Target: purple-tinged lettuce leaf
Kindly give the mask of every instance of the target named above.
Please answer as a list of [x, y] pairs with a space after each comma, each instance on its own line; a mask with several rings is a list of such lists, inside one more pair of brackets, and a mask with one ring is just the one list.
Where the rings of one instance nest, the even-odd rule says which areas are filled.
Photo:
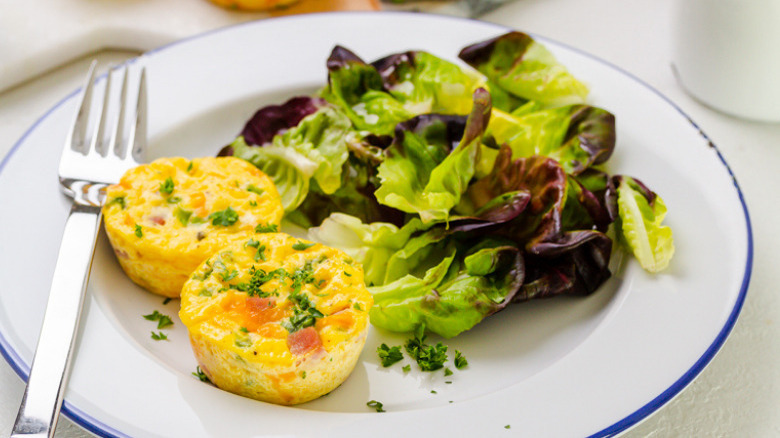
[[492, 173], [470, 185], [467, 193], [475, 208], [481, 208], [497, 197], [509, 192], [524, 191], [530, 194], [529, 204], [518, 218], [505, 226], [502, 233], [519, 243], [525, 245], [535, 241], [550, 239], [561, 234], [561, 217], [567, 194], [567, 179], [566, 174], [559, 164], [554, 160], [538, 155], [512, 160], [511, 151], [506, 145], [500, 150]]
[[[587, 189], [583, 183], [576, 177], [569, 175], [568, 180], [567, 200], [564, 205], [564, 209], [562, 213], [562, 225], [564, 229], [596, 229], [604, 233], [612, 222], [610, 215], [605, 204], [602, 202], [603, 198]], [[593, 176], [587, 182], [591, 184], [596, 183]]]
[[558, 160], [567, 173], [578, 174], [593, 166], [606, 162], [614, 150], [616, 138], [615, 133], [615, 119], [612, 114], [602, 109], [585, 105], [573, 105], [558, 108], [526, 112], [518, 116], [495, 110], [488, 131], [498, 144], [509, 144], [515, 158], [525, 157], [533, 155], [542, 155]]
[[468, 115], [472, 106], [472, 96], [475, 90], [485, 85], [485, 78], [472, 70], [465, 70], [453, 63], [422, 51], [409, 51], [388, 56], [373, 63], [382, 78], [384, 86], [409, 112], [415, 115], [431, 113]]
[[321, 92], [321, 96], [329, 102], [343, 109], [356, 128], [361, 131], [366, 131], [379, 135], [388, 135], [392, 134], [396, 124], [412, 117], [414, 114], [410, 112], [384, 88], [382, 78], [374, 66], [366, 63], [356, 55], [347, 49], [336, 45], [327, 61], [327, 66], [329, 71], [328, 84]]
[[516, 96], [529, 100], [537, 101], [548, 107], [584, 102], [588, 92], [587, 87], [571, 75], [544, 46], [526, 34], [518, 32], [511, 32], [498, 37], [471, 45], [461, 50], [459, 57], [467, 63], [485, 75], [493, 82]]
[[380, 203], [408, 213], [418, 213], [424, 222], [447, 220], [451, 209], [459, 203], [461, 198], [474, 174], [478, 162], [482, 136], [488, 124], [491, 109], [490, 96], [486, 90], [478, 89], [474, 94], [474, 103], [472, 111], [467, 120], [463, 135], [457, 147], [445, 157], [430, 151], [441, 151], [442, 147], [429, 145], [424, 137], [408, 131], [396, 132], [397, 141], [386, 150], [386, 158], [377, 170], [381, 185], [375, 194]]
[[354, 215], [365, 221], [382, 220], [400, 224], [403, 220], [403, 213], [379, 204], [374, 195], [378, 181], [376, 177], [376, 167], [383, 158], [382, 148], [370, 144], [355, 130], [347, 116], [337, 107], [323, 102], [320, 108], [305, 117], [295, 126], [279, 132], [261, 146], [249, 146], [240, 136], [230, 147], [234, 155], [251, 162], [271, 177], [280, 192], [287, 219], [303, 227], [315, 226], [333, 212], [342, 212]]
[[315, 182], [322, 193], [331, 194], [342, 186], [342, 169], [349, 155], [348, 143], [359, 142], [359, 136], [352, 128], [350, 121], [341, 111], [330, 105], [325, 105], [305, 117], [295, 126], [273, 136], [270, 143], [266, 142], [258, 147], [248, 146], [242, 136], [231, 145], [233, 155], [251, 162], [272, 178], [280, 193], [285, 211], [290, 212], [296, 209], [307, 196], [311, 179]]
[[612, 246], [612, 241], [605, 235], [597, 231], [581, 231], [568, 236], [558, 245], [548, 245], [542, 248], [538, 248], [537, 254], [529, 254], [526, 259], [526, 280], [518, 293], [514, 296], [514, 301], [518, 302], [532, 299], [553, 297], [559, 295], [587, 295], [596, 291], [601, 284], [609, 278], [611, 274], [608, 268]]
[[[493, 173], [472, 184], [467, 193], [478, 210], [478, 216], [486, 217], [485, 212], [500, 206], [502, 201], [508, 205], [503, 209], [502, 223], [495, 226], [470, 219], [463, 226], [457, 221], [453, 221], [453, 229], [470, 233], [483, 233], [503, 236], [526, 250], [526, 281], [514, 300], [524, 300], [564, 294], [590, 294], [611, 275], [608, 268], [611, 251], [611, 240], [604, 233], [590, 228], [609, 220], [606, 210], [594, 195], [575, 180], [571, 180], [556, 161], [542, 156], [534, 156], [512, 160], [510, 148], [505, 146], [500, 149]], [[516, 197], [520, 194], [528, 194], [527, 205], [522, 206], [522, 202], [513, 207], [508, 201], [508, 194]], [[568, 228], [585, 225], [588, 229]], [[568, 202], [569, 210], [564, 209]]]
[[603, 109], [585, 105], [573, 105], [571, 110], [567, 133], [564, 142], [557, 159], [566, 165], [571, 166], [569, 173], [579, 174], [592, 166], [605, 163], [611, 156], [614, 150], [616, 139], [615, 119], [614, 115]]
[[[261, 108], [247, 121], [239, 136], [244, 138], [246, 144], [252, 146], [259, 146], [271, 143], [274, 136], [298, 125], [303, 118], [315, 112], [325, 105], [325, 101], [317, 97], [297, 96], [280, 105], [269, 105]], [[226, 146], [217, 156], [231, 156], [233, 152], [231, 146]]]
[[452, 217], [449, 223], [449, 229], [453, 232], [488, 234], [504, 224], [517, 218], [527, 207], [531, 199], [531, 193], [522, 189], [521, 191], [508, 192], [498, 196], [491, 200], [470, 216], [462, 216]]

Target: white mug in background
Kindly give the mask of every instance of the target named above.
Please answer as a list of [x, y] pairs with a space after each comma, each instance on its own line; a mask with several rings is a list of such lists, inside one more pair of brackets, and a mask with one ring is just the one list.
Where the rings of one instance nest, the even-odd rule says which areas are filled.
[[780, 0], [677, 0], [675, 4], [673, 28], [673, 65], [679, 82], [686, 91], [703, 103], [728, 114], [754, 120], [775, 122], [780, 121]]

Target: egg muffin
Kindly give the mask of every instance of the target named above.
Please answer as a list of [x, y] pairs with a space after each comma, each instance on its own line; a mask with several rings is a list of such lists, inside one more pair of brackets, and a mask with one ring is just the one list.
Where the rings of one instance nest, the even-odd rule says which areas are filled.
[[339, 386], [352, 371], [364, 346], [368, 329], [368, 313], [374, 301], [364, 284], [362, 267], [338, 249], [298, 239], [282, 233], [256, 234], [242, 243], [220, 251], [204, 262], [184, 285], [181, 295], [180, 318], [189, 331], [192, 347], [201, 369], [217, 387], [240, 395], [278, 404], [290, 405], [302, 403], [324, 395]]
[[280, 197], [271, 179], [250, 163], [233, 157], [189, 159], [181, 158], [160, 158], [151, 163], [135, 167], [124, 174], [119, 183], [108, 187], [103, 212], [106, 232], [123, 269], [135, 283], [154, 293], [169, 297], [178, 297], [183, 284], [200, 263], [220, 249], [237, 242], [244, 242], [259, 229], [277, 229], [284, 213]]

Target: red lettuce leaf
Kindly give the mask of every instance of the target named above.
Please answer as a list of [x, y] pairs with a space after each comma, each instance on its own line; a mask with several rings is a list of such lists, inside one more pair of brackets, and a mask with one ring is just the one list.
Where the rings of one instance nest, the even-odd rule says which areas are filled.
[[[260, 146], [270, 143], [275, 135], [298, 125], [302, 119], [313, 113], [326, 104], [324, 100], [316, 97], [297, 96], [280, 105], [270, 105], [260, 108], [246, 123], [239, 135], [244, 137], [245, 142], [251, 146]], [[232, 147], [226, 146], [219, 152], [218, 156], [233, 156]]]

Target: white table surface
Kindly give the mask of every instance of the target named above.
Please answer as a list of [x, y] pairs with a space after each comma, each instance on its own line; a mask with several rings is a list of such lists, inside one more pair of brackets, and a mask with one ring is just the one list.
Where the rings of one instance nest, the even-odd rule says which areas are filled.
[[[688, 113], [718, 147], [733, 170], [744, 193], [751, 216], [755, 239], [754, 269], [748, 294], [739, 320], [720, 352], [694, 382], [665, 407], [625, 434], [629, 437], [676, 437], [681, 436], [732, 437], [761, 437], [780, 436], [780, 308], [780, 298], [773, 285], [780, 284], [780, 272], [775, 261], [780, 242], [780, 227], [777, 220], [780, 215], [780, 124], [755, 123], [723, 115], [700, 104], [688, 96], [676, 83], [671, 71], [671, 11], [674, 0], [517, 0], [481, 18], [488, 21], [549, 37], [591, 53], [625, 69], [666, 95]], [[95, 55], [75, 60], [13, 88], [0, 93], [0, 156], [5, 156], [11, 147], [42, 114], [81, 83], [90, 59], [98, 58], [103, 66], [137, 55], [133, 52], [105, 51]], [[0, 361], [0, 435], [8, 436], [24, 389], [23, 382], [4, 361]], [[89, 434], [63, 417], [55, 435], [59, 437], [83, 437]], [[9, 37], [0, 30], [0, 39]]]

